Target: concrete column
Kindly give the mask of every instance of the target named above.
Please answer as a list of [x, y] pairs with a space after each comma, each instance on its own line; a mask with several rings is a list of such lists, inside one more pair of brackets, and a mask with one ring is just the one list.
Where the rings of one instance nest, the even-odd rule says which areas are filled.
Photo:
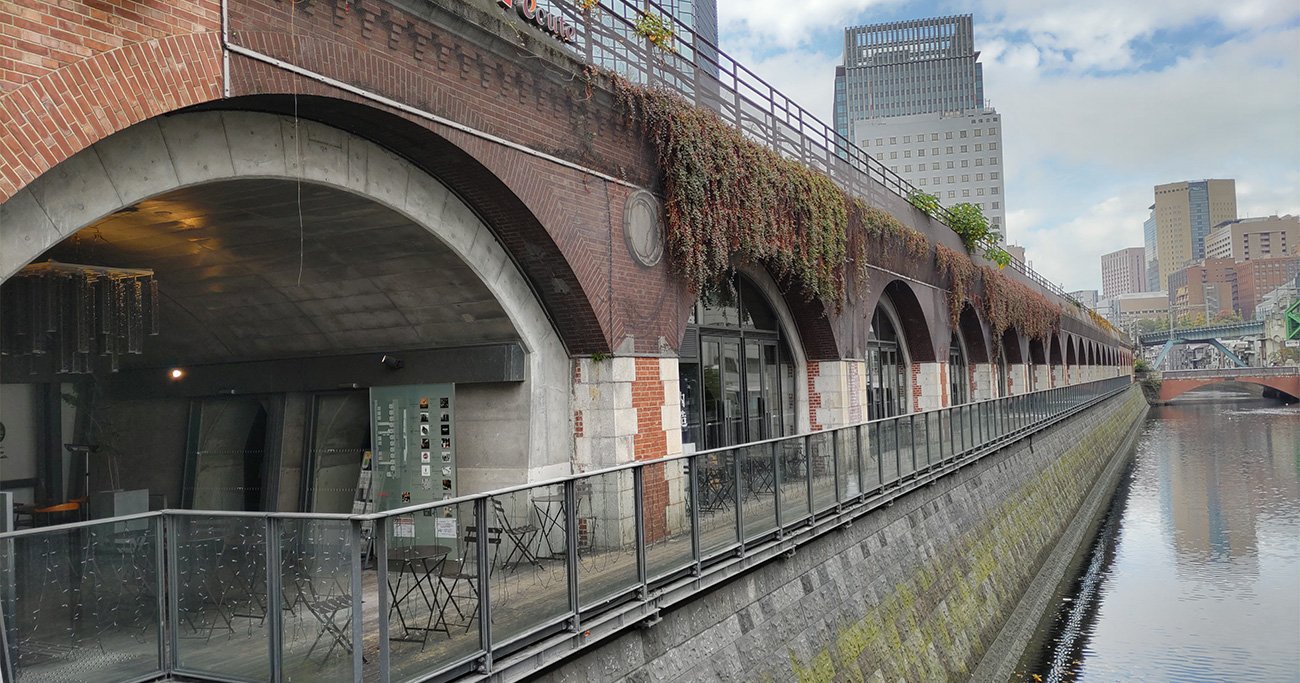
[[[633, 403], [633, 386], [637, 379], [637, 358], [617, 357], [598, 361], [587, 358], [574, 360], [573, 395], [573, 430], [575, 445], [574, 471], [586, 471], [624, 464], [633, 460], [638, 426], [637, 410]], [[680, 444], [680, 427], [677, 437]]]
[[864, 360], [823, 360], [808, 362], [809, 413], [813, 432], [864, 422], [867, 418], [865, 402], [867, 374]]
[[1028, 384], [1028, 366], [1025, 364], [1008, 364], [1008, 373], [1010, 389], [1009, 395], [1018, 395], [1028, 393], [1029, 389]]
[[995, 365], [990, 363], [977, 363], [971, 365], [970, 371], [971, 375], [972, 401], [978, 401], [996, 398], [997, 370]]
[[1034, 389], [1038, 391], [1049, 389], [1052, 385], [1052, 369], [1049, 365], [1042, 364], [1033, 366], [1035, 376]]
[[942, 362], [912, 363], [912, 412], [918, 412], [937, 409], [944, 407], [947, 390], [947, 362]]

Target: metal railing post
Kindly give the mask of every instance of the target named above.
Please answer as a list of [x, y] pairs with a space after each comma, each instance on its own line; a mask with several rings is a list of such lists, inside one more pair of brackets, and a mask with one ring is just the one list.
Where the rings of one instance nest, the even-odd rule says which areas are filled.
[[264, 534], [267, 593], [265, 609], [270, 632], [268, 646], [270, 650], [271, 683], [279, 683], [282, 679], [282, 642], [283, 638], [282, 617], [282, 579], [280, 557], [280, 520], [275, 517], [265, 517]]
[[[491, 569], [488, 551], [488, 529], [487, 518], [488, 498], [479, 498], [474, 501], [475, 518], [476, 556], [479, 610], [479, 634], [481, 647], [484, 652], [480, 673], [489, 674], [493, 671], [493, 656], [491, 626], [492, 615], [490, 592]], [[383, 679], [386, 683], [389, 679], [386, 675]], [[385, 639], [387, 634], [381, 634]]]
[[701, 573], [702, 555], [699, 523], [700, 519], [699, 510], [700, 505], [698, 480], [699, 474], [699, 456], [692, 456], [687, 459], [688, 473], [688, 482], [690, 501], [691, 532], [692, 554], [694, 561], [693, 573], [697, 575]]
[[638, 580], [641, 585], [639, 598], [643, 600], [648, 597], [649, 589], [647, 558], [644, 492], [644, 465], [632, 469], [634, 490], [634, 516], [636, 555]]
[[[372, 534], [374, 539], [377, 570], [378, 615], [377, 619], [379, 642], [379, 674], [381, 683], [390, 681], [391, 666], [390, 617], [392, 609], [389, 582], [388, 516], [373, 520]], [[486, 537], [480, 529], [478, 537], [480, 546], [484, 546]], [[485, 589], [484, 583], [480, 580], [480, 595]]]
[[784, 534], [784, 522], [783, 497], [781, 489], [782, 476], [778, 450], [778, 446], [785, 441], [772, 441], [769, 449], [772, 468], [774, 503], [774, 511], [778, 538], [782, 538]]
[[167, 554], [176, 550], [166, 542], [167, 516], [160, 514], [153, 525], [155, 574], [154, 584], [156, 605], [159, 622], [159, 632], [157, 637], [158, 659], [160, 668], [163, 673], [169, 673], [172, 669], [171, 655], [172, 651], [168, 646], [171, 641], [171, 633], [176, 624], [175, 616], [173, 612], [176, 594], [168, 591], [168, 579], [169, 575]]
[[353, 519], [349, 524], [350, 565], [351, 617], [352, 660], [353, 670], [353, 683], [362, 683], [364, 672], [363, 641], [364, 637], [363, 625], [362, 572], [362, 521]]
[[574, 632], [582, 631], [579, 593], [577, 545], [578, 541], [576, 505], [576, 482], [572, 478], [563, 483], [566, 548], [565, 556], [568, 578], [568, 588], [570, 607], [573, 613], [571, 627]]
[[167, 550], [162, 552], [166, 569], [165, 576], [166, 593], [169, 598], [166, 602], [169, 616], [168, 639], [170, 656], [168, 657], [167, 668], [169, 672], [179, 664], [179, 604], [180, 598], [178, 572], [178, 557], [180, 550], [176, 525], [171, 516], [163, 515], [163, 544]]

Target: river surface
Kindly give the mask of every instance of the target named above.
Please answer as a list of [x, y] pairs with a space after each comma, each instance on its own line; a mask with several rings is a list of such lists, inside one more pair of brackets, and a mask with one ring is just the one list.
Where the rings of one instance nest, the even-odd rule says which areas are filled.
[[1128, 476], [1121, 484], [1072, 593], [1061, 599], [1047, 641], [1016, 680], [1109, 682], [1114, 681], [1220, 682], [1225, 681], [1300, 681], [1300, 407], [1228, 392], [1198, 392], [1195, 398], [1151, 410]]

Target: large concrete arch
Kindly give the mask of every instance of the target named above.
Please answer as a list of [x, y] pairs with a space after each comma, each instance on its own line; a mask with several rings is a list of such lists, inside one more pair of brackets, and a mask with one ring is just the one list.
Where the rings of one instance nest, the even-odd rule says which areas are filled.
[[1300, 381], [1293, 377], [1251, 377], [1164, 379], [1161, 383], [1157, 399], [1162, 402], [1169, 402], [1184, 394], [1201, 388], [1223, 384], [1252, 384], [1272, 389], [1293, 398], [1300, 399]]
[[[289, 179], [336, 188], [388, 207], [432, 233], [471, 268], [501, 305], [528, 353], [525, 410], [528, 422], [527, 463], [495, 463], [490, 469], [493, 483], [550, 476], [569, 472], [573, 447], [569, 423], [569, 355], [531, 286], [487, 226], [466, 204], [439, 182], [400, 156], [358, 136], [328, 126], [270, 114], [225, 111], [187, 113], [148, 120], [98, 142], [54, 167], [0, 205], [0, 282], [53, 245], [100, 218], [143, 200], [180, 188], [233, 179]], [[472, 491], [486, 484], [471, 477], [463, 482]]]
[[967, 302], [963, 307], [960, 314], [958, 325], [969, 363], [989, 363], [991, 356], [986, 332], [974, 306]]

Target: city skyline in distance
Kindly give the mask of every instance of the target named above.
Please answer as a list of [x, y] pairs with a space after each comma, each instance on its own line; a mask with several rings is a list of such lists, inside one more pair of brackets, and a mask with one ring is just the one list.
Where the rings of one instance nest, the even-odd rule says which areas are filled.
[[1143, 243], [1142, 229], [1154, 185], [1186, 179], [1236, 178], [1240, 217], [1300, 212], [1300, 128], [1300, 91], [1278, 85], [1300, 81], [1300, 5], [1274, 0], [1237, 5], [1160, 2], [1137, 4], [1103, 0], [1089, 4], [1040, 6], [1012, 0], [980, 0], [972, 2], [877, 2], [870, 0], [810, 0], [795, 13], [770, 0], [720, 0], [721, 48], [831, 124], [835, 66], [841, 63], [845, 26], [973, 13], [976, 44], [985, 67], [985, 96], [1003, 117], [1006, 192], [1014, 198], [1006, 227], [1013, 241], [1025, 245], [1033, 267], [1068, 290], [1102, 288], [1097, 262], [1102, 254]]

